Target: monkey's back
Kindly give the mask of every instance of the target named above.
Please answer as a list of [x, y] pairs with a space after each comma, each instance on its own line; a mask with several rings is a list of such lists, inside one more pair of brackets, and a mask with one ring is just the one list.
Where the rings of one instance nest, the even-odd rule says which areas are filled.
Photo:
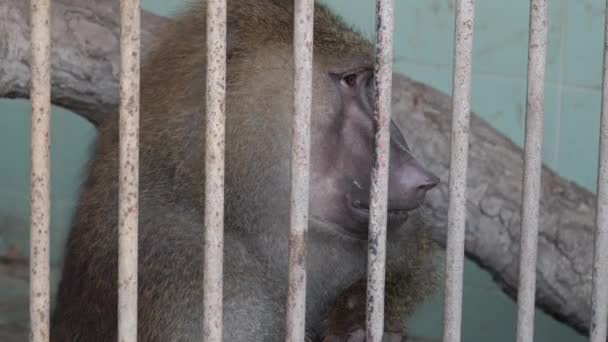
[[[165, 341], [167, 336], [200, 337], [202, 281], [203, 216], [204, 144], [205, 16], [205, 1], [199, 1], [175, 21], [167, 25], [142, 66], [141, 93], [139, 238], [139, 339], [143, 341]], [[107, 118], [99, 128], [98, 138], [82, 189], [65, 250], [64, 263], [55, 311], [52, 316], [51, 341], [116, 341], [117, 316], [118, 212], [119, 119], [117, 112]], [[237, 10], [231, 9], [231, 26], [242, 21], [235, 18], [246, 12], [264, 17], [267, 5], [272, 4], [271, 10], [280, 12], [281, 2], [245, 0]], [[190, 322], [166, 322], [172, 312], [172, 303], [191, 304]], [[187, 278], [191, 283], [184, 287], [170, 284]], [[182, 333], [171, 332], [164, 337], [158, 328], [167, 330], [176, 329]], [[247, 48], [241, 44], [236, 50], [243, 51]]]

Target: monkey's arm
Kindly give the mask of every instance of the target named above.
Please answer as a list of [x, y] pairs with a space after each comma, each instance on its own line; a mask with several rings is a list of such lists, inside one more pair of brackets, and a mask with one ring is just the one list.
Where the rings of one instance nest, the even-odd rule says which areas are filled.
[[[142, 286], [146, 286], [146, 290], [140, 291], [140, 313], [149, 318], [155, 318], [146, 326], [151, 333], [164, 334], [157, 339], [144, 339], [148, 341], [200, 341], [202, 337], [203, 259], [203, 226], [200, 220], [195, 217], [188, 221], [184, 220], [184, 213], [177, 210], [157, 210], [165, 217], [175, 218], [181, 223], [173, 229], [158, 231], [162, 236], [151, 236], [139, 246], [144, 259], [148, 256], [152, 258], [140, 270]], [[223, 340], [228, 341], [260, 341], [277, 342], [283, 340], [284, 332], [284, 285], [279, 284], [284, 279], [274, 279], [249, 247], [233, 235], [237, 233], [226, 228], [224, 241], [223, 322]], [[154, 225], [167, 219], [157, 219]], [[157, 255], [150, 255], [156, 251]]]
[[[403, 341], [406, 335], [405, 323], [423, 301], [434, 292], [440, 279], [437, 266], [438, 246], [429, 238], [429, 232], [424, 213], [419, 210], [411, 213], [410, 217], [404, 226], [394, 231], [389, 231], [387, 250], [387, 267], [385, 287], [385, 318], [384, 327], [386, 332], [383, 341]], [[366, 297], [366, 278], [359, 280], [339, 294], [322, 324], [321, 330], [324, 337], [324, 342], [333, 342], [342, 341], [347, 342], [364, 341], [364, 336], [361, 340], [358, 336], [365, 327]]]
[[[366, 302], [366, 279], [361, 279], [340, 294], [322, 324], [322, 342], [353, 342], [364, 341]], [[416, 294], [418, 290], [412, 288], [413, 284], [406, 275], [388, 272], [386, 276], [384, 337], [383, 342], [396, 341], [404, 341], [406, 336], [405, 321], [414, 310], [419, 301]]]
[[[171, 341], [202, 341], [203, 256], [203, 225], [197, 211], [182, 207], [151, 204], [146, 193], [141, 200], [139, 248], [138, 331], [140, 341], [158, 342]], [[86, 221], [95, 220], [95, 224], [78, 224], [72, 233], [75, 243], [68, 251], [70, 257], [66, 259], [65, 272], [53, 317], [52, 336], [51, 341], [107, 341], [116, 334], [116, 287], [117, 251], [112, 243], [116, 238], [116, 214], [112, 209], [110, 217], [90, 215]], [[224, 290], [224, 341], [282, 341], [284, 300], [274, 283], [268, 283], [266, 273], [257, 259], [232, 236], [233, 232], [227, 229], [225, 247]], [[96, 281], [88, 287], [83, 279], [94, 279]]]

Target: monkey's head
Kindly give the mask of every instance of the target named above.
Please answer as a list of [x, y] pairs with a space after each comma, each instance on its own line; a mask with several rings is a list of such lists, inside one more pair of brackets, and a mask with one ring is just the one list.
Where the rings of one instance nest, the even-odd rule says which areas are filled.
[[[310, 218], [323, 229], [335, 230], [359, 238], [366, 238], [369, 223], [370, 185], [374, 151], [373, 103], [374, 91], [374, 45], [347, 25], [326, 7], [315, 1], [313, 52], [313, 95], [311, 125], [311, 147]], [[227, 184], [238, 183], [229, 187], [257, 195], [234, 197], [249, 202], [236, 208], [259, 206], [260, 210], [268, 209], [267, 201], [278, 201], [284, 213], [288, 212], [287, 194], [289, 187], [289, 146], [286, 131], [292, 124], [293, 102], [293, 32], [284, 29], [293, 27], [293, 1], [281, 0], [266, 1], [244, 0], [233, 3], [231, 10], [239, 13], [239, 21], [233, 19], [234, 33], [229, 34], [229, 43], [249, 42], [229, 54], [228, 91], [235, 89], [238, 95], [227, 98], [227, 107], [233, 115], [227, 117], [227, 153], [234, 156], [234, 163], [240, 167], [227, 167]], [[439, 179], [421, 165], [412, 155], [400, 129], [391, 123], [388, 189], [388, 228], [400, 227], [407, 219], [409, 212], [419, 207], [424, 200], [426, 192], [438, 184]], [[259, 189], [266, 182], [276, 185], [265, 192], [263, 201]], [[229, 145], [231, 134], [238, 143]], [[272, 217], [278, 213], [266, 210]]]
[[[315, 77], [319, 78], [314, 84], [320, 88], [315, 89], [316, 100], [313, 107], [312, 130], [312, 160], [311, 217], [338, 227], [351, 236], [367, 238], [370, 210], [370, 185], [374, 151], [373, 109], [374, 105], [374, 79], [373, 66], [356, 66], [337, 72], [318, 72]], [[388, 229], [398, 227], [407, 220], [408, 212], [419, 207], [424, 200], [427, 192], [438, 184], [439, 178], [426, 169], [414, 158], [400, 129], [393, 120], [390, 132], [390, 153], [388, 187]]]

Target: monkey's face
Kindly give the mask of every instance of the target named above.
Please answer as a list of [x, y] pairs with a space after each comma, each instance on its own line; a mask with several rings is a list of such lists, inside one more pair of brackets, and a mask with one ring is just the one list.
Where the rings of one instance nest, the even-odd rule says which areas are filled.
[[[373, 69], [366, 67], [348, 70], [340, 73], [330, 73], [320, 76], [325, 78], [323, 89], [316, 89], [319, 96], [326, 101], [316, 101], [312, 121], [312, 173], [311, 214], [314, 218], [338, 227], [348, 234], [361, 238], [366, 238], [369, 224], [370, 184], [374, 150], [373, 113], [374, 80]], [[435, 187], [439, 181], [438, 177], [427, 170], [413, 157], [400, 129], [392, 121], [391, 126], [388, 197], [388, 229], [400, 226], [407, 220], [408, 212], [419, 207], [424, 200], [427, 191]]]

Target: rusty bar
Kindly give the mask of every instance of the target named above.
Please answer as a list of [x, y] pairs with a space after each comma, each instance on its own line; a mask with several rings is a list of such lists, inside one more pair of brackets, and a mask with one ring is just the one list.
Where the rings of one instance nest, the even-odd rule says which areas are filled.
[[49, 246], [50, 214], [50, 97], [51, 90], [50, 75], [51, 42], [50, 25], [50, 0], [30, 0], [31, 28], [31, 144], [30, 148], [31, 158], [30, 201], [30, 309], [30, 342], [45, 342], [49, 340], [49, 303], [50, 299]]
[[297, 342], [305, 340], [306, 271], [306, 238], [308, 227], [309, 203], [310, 137], [310, 123], [312, 99], [313, 24], [314, 20], [314, 0], [295, 0], [294, 19], [294, 114], [292, 122], [291, 161], [290, 221], [291, 225], [289, 241], [289, 269], [286, 332], [286, 342]]
[[206, 115], [205, 158], [205, 200], [204, 217], [205, 233], [204, 264], [203, 319], [204, 341], [209, 342], [222, 342], [223, 309], [222, 305], [223, 289], [224, 199], [225, 141], [225, 98], [226, 76], [226, 17], [227, 13], [226, 0], [208, 0], [207, 5], [207, 25], [206, 29], [207, 43]]
[[448, 222], [446, 257], [445, 300], [444, 311], [444, 342], [459, 342], [461, 337], [462, 292], [466, 206], [466, 181], [468, 158], [469, 126], [472, 74], [472, 56], [474, 21], [474, 0], [457, 0], [455, 26], [454, 57], [452, 106], [453, 110], [451, 140]]
[[530, 24], [529, 43], [526, 121], [522, 205], [522, 219], [520, 247], [518, 299], [518, 314], [516, 342], [533, 342], [537, 253], [542, 157], [544, 95], [547, 31], [548, 0], [530, 0]]
[[139, 171], [139, 120], [140, 98], [140, 0], [121, 0], [120, 6], [121, 14], [121, 26], [120, 37], [121, 43], [120, 99], [119, 156], [120, 163], [119, 178], [119, 212], [118, 313], [118, 341], [123, 342], [137, 342], [137, 336], [138, 233]]
[[592, 314], [590, 330], [590, 342], [605, 342], [607, 337], [608, 309], [608, 111], [608, 0], [606, 3], [605, 16], [604, 57], [602, 99], [602, 104], [600, 130], [599, 163], [598, 167], [597, 192], [596, 225], [593, 270], [592, 307]]
[[384, 326], [384, 299], [385, 277], [386, 244], [387, 204], [390, 133], [392, 82], [394, 14], [394, 5], [393, 0], [376, 0], [376, 40], [374, 90], [375, 103], [373, 116], [375, 135], [375, 151], [371, 179], [370, 204], [370, 215], [368, 243], [368, 257], [366, 319], [366, 342], [382, 342]]

